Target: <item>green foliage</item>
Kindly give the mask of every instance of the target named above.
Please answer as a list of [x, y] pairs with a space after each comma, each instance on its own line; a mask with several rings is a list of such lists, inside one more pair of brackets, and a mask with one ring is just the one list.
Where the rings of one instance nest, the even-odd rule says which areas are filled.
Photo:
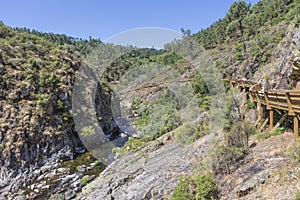
[[249, 136], [257, 134], [256, 133], [256, 129], [254, 125], [248, 125], [249, 135]]
[[41, 38], [46, 42], [54, 44], [57, 46], [64, 46], [68, 45], [69, 50], [74, 51], [78, 51], [82, 55], [86, 56], [87, 54], [91, 52], [91, 50], [97, 46], [102, 43], [99, 39], [94, 39], [90, 37], [87, 41], [87, 39], [75, 38], [68, 36], [64, 34], [44, 33], [35, 30], [31, 30], [27, 28], [20, 28], [18, 27], [13, 29], [21, 34], [32, 35], [32, 37], [35, 36], [38, 38]]
[[248, 98], [247, 105], [247, 109], [251, 110], [249, 109], [255, 109], [255, 103], [253, 102], [249, 99]]
[[36, 99], [36, 103], [39, 108], [46, 108], [50, 101], [50, 99], [48, 95], [46, 94], [35, 94], [33, 95]]
[[177, 186], [174, 190], [172, 197], [171, 196], [170, 200], [210, 200], [218, 199], [218, 193], [217, 184], [213, 177], [211, 173], [207, 173], [205, 174], [201, 174], [193, 178], [194, 177], [181, 177]]
[[170, 200], [184, 200], [182, 199], [188, 200], [192, 200], [196, 199], [196, 193], [195, 188], [197, 187], [195, 183], [192, 178], [186, 177], [181, 177], [177, 186], [174, 190], [172, 197], [171, 196]]
[[60, 109], [64, 109], [65, 108], [64, 104], [61, 100], [57, 100], [57, 108]]
[[238, 94], [234, 91], [228, 91], [227, 94], [223, 111], [225, 116], [224, 117], [224, 125], [223, 129], [225, 132], [229, 132], [230, 131], [232, 126], [238, 121], [241, 121], [243, 117], [243, 113], [240, 112], [239, 105], [240, 105], [237, 98], [235, 96]]
[[213, 177], [211, 173], [207, 173], [209, 174], [204, 174], [196, 177], [195, 180], [196, 186], [197, 184], [196, 193], [196, 200], [209, 200], [218, 199], [217, 194], [217, 184]]
[[196, 138], [197, 140], [197, 129], [196, 124], [195, 124], [191, 122], [185, 122], [184, 124], [177, 129], [175, 131], [175, 139], [179, 144], [183, 146], [184, 145], [192, 143]]
[[235, 1], [230, 7], [226, 17], [230, 22], [235, 20], [239, 22], [240, 23], [242, 23], [247, 15], [250, 9], [250, 4], [247, 5], [246, 2], [242, 1]]
[[241, 61], [245, 60], [245, 58], [243, 52], [243, 43], [239, 42], [241, 43], [238, 43], [236, 44], [234, 52], [235, 58], [237, 61]]
[[229, 174], [236, 166], [237, 162], [243, 159], [247, 153], [247, 149], [243, 148], [239, 148], [234, 146], [230, 147], [226, 146], [219, 146], [214, 152], [211, 159], [211, 166], [214, 174]]
[[146, 144], [147, 144], [147, 142], [151, 141], [150, 139], [146, 137], [141, 137], [143, 138], [131, 138], [127, 141], [123, 147], [119, 148], [115, 148], [113, 149], [113, 153], [114, 153], [119, 157], [123, 157], [125, 155], [138, 149]]
[[279, 127], [275, 129], [272, 134], [274, 136], [280, 135], [284, 133], [285, 131], [285, 127]]
[[285, 130], [285, 127], [278, 127], [278, 128], [274, 130], [271, 132], [265, 133], [261, 133], [257, 134], [256, 138], [259, 140], [260, 140], [263, 139], [261, 140], [267, 139], [273, 136], [275, 136], [283, 134]]
[[65, 200], [65, 195], [63, 194], [57, 194], [53, 197], [51, 197], [51, 200]]
[[295, 200], [300, 200], [300, 191], [298, 189], [295, 194]]
[[137, 115], [137, 116], [134, 121], [133, 124], [136, 125], [139, 130], [146, 126], [150, 123], [150, 108], [146, 105], [143, 102], [140, 98], [136, 98], [132, 100], [132, 102], [131, 109], [133, 114]]
[[80, 181], [81, 184], [85, 184], [91, 181], [92, 180], [88, 177], [83, 177]]
[[174, 94], [170, 91], [165, 91], [167, 92], [160, 93], [155, 100], [154, 100], [147, 105], [140, 106], [138, 110], [140, 114], [134, 121], [134, 123], [140, 131], [142, 135], [145, 135], [153, 140], [157, 138], [163, 134], [175, 129], [181, 124], [180, 114], [178, 108], [179, 110], [179, 104]]
[[[258, 2], [252, 7], [244, 1], [239, 0], [233, 3], [230, 7], [225, 18], [219, 20], [207, 28], [200, 31], [192, 36], [197, 41], [207, 49], [214, 48], [218, 46], [227, 45], [226, 42], [231, 41], [235, 42], [236, 38], [241, 38], [240, 42], [244, 42], [251, 39], [255, 36], [266, 30], [268, 26], [275, 25], [284, 22], [299, 24], [299, 12], [300, 4], [299, 0], [263, 0]], [[269, 44], [268, 37], [271, 38], [270, 36], [264, 36], [264, 40], [266, 44]], [[240, 50], [240, 53], [236, 55], [238, 61], [242, 58]], [[254, 56], [254, 52], [258, 52], [257, 48], [252, 49], [252, 56]], [[276, 42], [280, 41], [280, 37], [276, 37], [274, 41]], [[259, 43], [259, 46], [262, 48], [267, 47]]]
[[255, 133], [255, 129], [248, 124], [243, 118], [243, 114], [236, 112], [232, 113], [232, 110], [236, 110], [239, 108], [236, 103], [237, 103], [234, 98], [229, 96], [225, 109], [226, 123], [227, 125], [224, 130], [226, 131], [225, 138], [225, 144], [217, 148], [211, 158], [211, 163], [214, 174], [229, 174], [239, 161], [244, 158], [248, 151], [248, 145], [249, 135]]
[[246, 148], [248, 148], [248, 143], [250, 130], [249, 126], [250, 127], [244, 120], [242, 121], [237, 121], [233, 124], [228, 133], [226, 133], [225, 138], [226, 145], [229, 147]]
[[179, 55], [165, 53], [163, 50], [158, 50], [150, 48], [143, 48], [141, 49], [136, 49], [124, 54], [118, 58], [116, 58], [112, 63], [111, 62], [109, 67], [107, 67], [102, 76], [101, 79], [107, 82], [115, 81], [119, 81], [120, 79], [124, 74], [138, 66], [148, 63], [153, 63], [153, 62], [165, 64], [173, 64], [179, 60], [180, 60], [178, 56]]
[[81, 131], [81, 136], [86, 137], [90, 137], [95, 135], [96, 134], [95, 129], [91, 126], [85, 126], [87, 127], [83, 127]]
[[199, 104], [199, 108], [202, 110], [208, 110], [208, 109], [210, 105], [210, 98], [209, 91], [207, 85], [204, 80], [202, 76], [198, 73], [197, 73], [193, 82], [192, 81], [192, 86], [198, 102]]

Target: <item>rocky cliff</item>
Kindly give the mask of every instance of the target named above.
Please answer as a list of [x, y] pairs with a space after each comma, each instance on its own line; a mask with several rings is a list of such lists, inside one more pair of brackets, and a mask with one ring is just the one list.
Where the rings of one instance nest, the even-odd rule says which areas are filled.
[[[82, 154], [85, 150], [74, 127], [73, 113], [72, 108], [72, 95], [74, 82], [76, 73], [79, 69], [83, 58], [80, 54], [71, 50], [71, 46], [66, 46], [58, 45], [42, 37], [27, 32], [14, 30], [2, 24], [0, 26], [0, 151], [0, 188], [1, 198], [9, 198], [5, 195], [21, 191], [34, 184], [41, 173], [47, 173], [56, 168], [65, 160], [74, 159], [76, 155]], [[100, 85], [96, 89], [96, 97], [95, 104], [98, 109], [98, 113], [99, 117], [104, 116], [105, 110], [105, 119], [111, 119], [111, 112], [106, 111], [111, 108], [107, 103], [110, 98], [109, 94], [105, 93]], [[106, 126], [106, 131], [110, 131], [108, 126]]]

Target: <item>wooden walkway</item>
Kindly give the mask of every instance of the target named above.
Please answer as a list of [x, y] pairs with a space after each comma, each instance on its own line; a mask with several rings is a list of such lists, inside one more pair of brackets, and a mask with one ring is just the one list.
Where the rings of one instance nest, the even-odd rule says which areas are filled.
[[[236, 87], [240, 89], [240, 91], [244, 93], [242, 104], [245, 104], [249, 98], [255, 105], [255, 125], [258, 125], [260, 122], [260, 131], [264, 129], [265, 125], [269, 122], [270, 133], [271, 132], [278, 128], [283, 121], [289, 116], [293, 116], [293, 123], [294, 135], [297, 139], [299, 136], [299, 126], [300, 104], [300, 90], [271, 90], [263, 91], [261, 85], [252, 81], [244, 80], [223, 79], [224, 81], [228, 81], [232, 87]], [[284, 111], [285, 114], [281, 116], [281, 118], [274, 127], [274, 110], [279, 110]], [[265, 114], [267, 111], [270, 117], [265, 119]]]

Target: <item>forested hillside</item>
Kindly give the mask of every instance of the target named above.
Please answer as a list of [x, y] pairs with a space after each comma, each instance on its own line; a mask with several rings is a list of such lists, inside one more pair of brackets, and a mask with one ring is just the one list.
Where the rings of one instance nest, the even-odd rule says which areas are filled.
[[232, 4], [226, 16], [214, 23], [209, 27], [200, 31], [192, 35], [195, 39], [207, 49], [210, 50], [215, 49], [220, 52], [230, 52], [230, 54], [225, 56], [224, 60], [217, 65], [222, 68], [237, 65], [245, 68], [242, 72], [240, 69], [240, 75], [250, 77], [256, 72], [258, 68], [263, 66], [270, 62], [273, 51], [284, 37], [288, 34], [288, 27], [291, 25], [299, 29], [300, 21], [299, 12], [300, 8], [300, 4], [299, 0], [263, 0], [252, 6], [242, 1], [238, 1]]

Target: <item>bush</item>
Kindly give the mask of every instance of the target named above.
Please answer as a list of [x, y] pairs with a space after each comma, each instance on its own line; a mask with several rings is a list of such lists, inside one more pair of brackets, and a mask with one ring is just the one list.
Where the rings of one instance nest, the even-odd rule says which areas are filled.
[[255, 135], [256, 133], [256, 129], [254, 125], [248, 125], [249, 135]]
[[192, 178], [186, 177], [181, 177], [177, 186], [174, 191], [172, 197], [169, 199], [172, 200], [184, 200], [182, 199], [189, 200], [194, 200], [196, 195], [196, 190], [195, 192], [196, 187], [197, 187]]
[[229, 174], [236, 166], [237, 162], [243, 159], [247, 153], [248, 151], [248, 144], [249, 134], [254, 132], [251, 127], [246, 122], [242, 121], [236, 121], [228, 132], [226, 133], [225, 138], [225, 145], [221, 146], [217, 148], [212, 156], [211, 162], [211, 166], [214, 173], [215, 174]]
[[237, 121], [239, 122], [235, 122], [228, 133], [226, 133], [225, 138], [226, 145], [229, 147], [246, 148], [248, 148], [248, 144], [250, 129], [247, 123], [243, 121]]
[[245, 60], [245, 59], [243, 51], [243, 43], [239, 42], [241, 43], [238, 43], [236, 44], [234, 52], [235, 58], [237, 61], [241, 61]]
[[275, 136], [280, 135], [285, 131], [285, 128], [284, 127], [280, 127], [271, 132], [265, 133], [259, 133], [256, 137], [258, 140], [263, 139], [267, 139], [271, 137], [271, 136]]
[[217, 184], [213, 177], [211, 173], [207, 173], [209, 174], [204, 174], [199, 176], [195, 178], [195, 182], [197, 186], [196, 191], [196, 199], [198, 200], [202, 200], [217, 199], [217, 193], [218, 195], [217, 188]]
[[174, 191], [172, 196], [169, 200], [209, 200], [218, 199], [218, 193], [217, 184], [213, 177], [211, 173], [204, 173], [194, 178], [190, 177], [181, 177], [177, 186]]
[[123, 147], [119, 148], [114, 148], [113, 151], [117, 156], [118, 157], [122, 157], [130, 152], [132, 152], [138, 149], [139, 148], [144, 146], [147, 142], [151, 141], [152, 140], [147, 137], [144, 137], [140, 138], [131, 138], [127, 141]]
[[[299, 28], [300, 26], [300, 18], [299, 16], [296, 20], [295, 25], [296, 28]], [[300, 199], [300, 198], [299, 197], [299, 199]]]
[[274, 136], [283, 134], [285, 130], [285, 127], [280, 127], [276, 128], [274, 131], [273, 130], [271, 134]]
[[91, 181], [92, 180], [88, 177], [83, 177], [80, 181], [81, 184], [85, 184]]
[[248, 98], [247, 104], [247, 108], [250, 109], [255, 109], [255, 103], [253, 102], [249, 99]]
[[231, 147], [223, 146], [219, 146], [215, 151], [213, 157], [212, 155], [211, 165], [213, 172], [215, 175], [220, 174], [229, 174], [234, 168], [237, 162], [243, 159], [245, 156], [247, 152], [247, 149], [243, 148]]
[[96, 134], [95, 129], [91, 126], [85, 126], [87, 127], [83, 127], [81, 131], [81, 134], [80, 135], [84, 137], [90, 137], [95, 135]]
[[197, 125], [191, 122], [185, 122], [184, 124], [177, 129], [175, 131], [175, 140], [182, 146], [186, 145], [191, 143], [200, 137], [201, 137], [202, 134], [201, 134], [200, 130], [197, 130]]

